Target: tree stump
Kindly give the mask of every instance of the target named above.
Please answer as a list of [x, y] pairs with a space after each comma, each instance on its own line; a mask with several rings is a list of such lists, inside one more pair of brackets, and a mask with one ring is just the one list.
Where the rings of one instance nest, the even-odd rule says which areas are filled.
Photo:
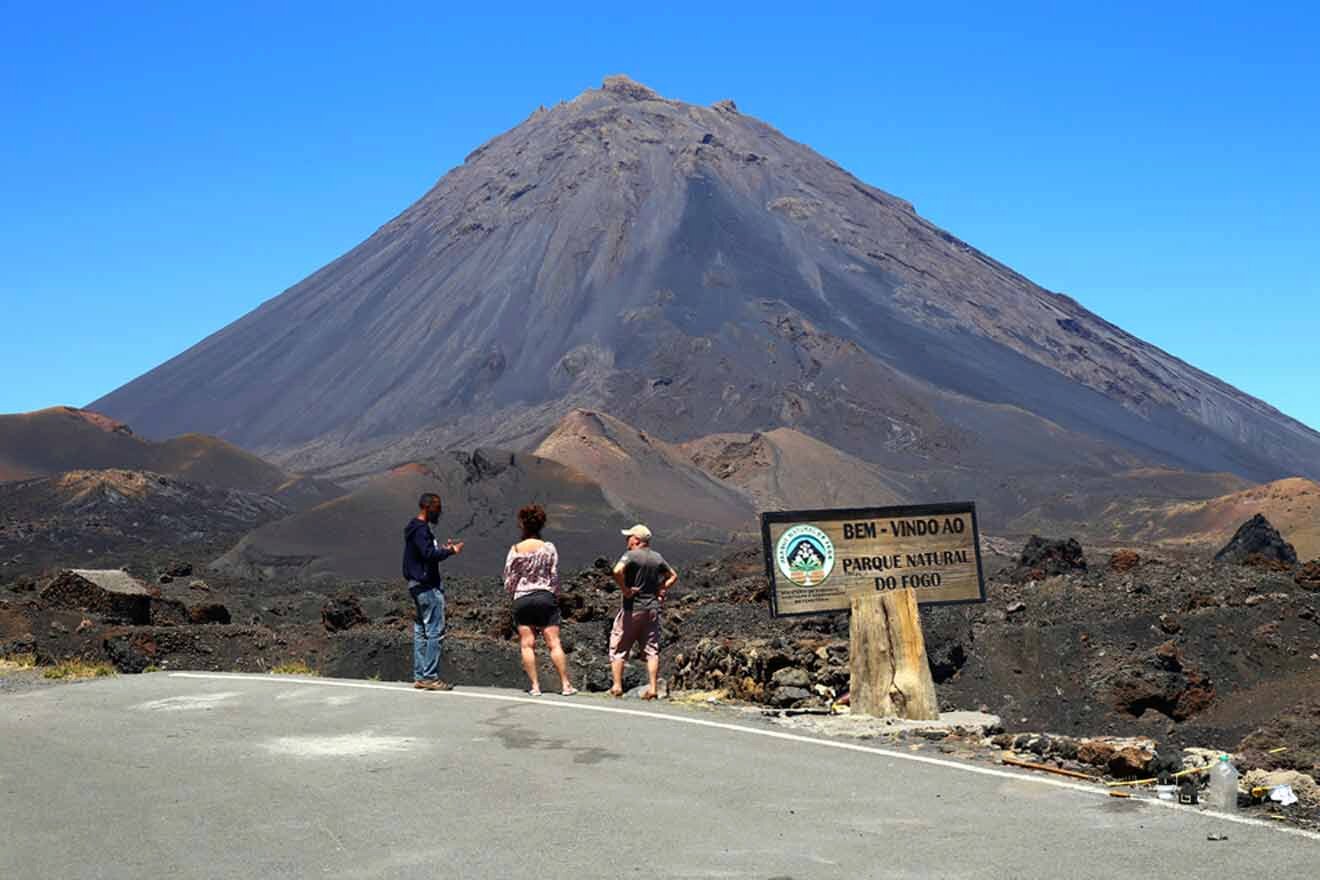
[[937, 720], [940, 712], [926, 654], [915, 592], [909, 589], [853, 595], [851, 602], [850, 637], [851, 712], [882, 717], [897, 717], [915, 720]]

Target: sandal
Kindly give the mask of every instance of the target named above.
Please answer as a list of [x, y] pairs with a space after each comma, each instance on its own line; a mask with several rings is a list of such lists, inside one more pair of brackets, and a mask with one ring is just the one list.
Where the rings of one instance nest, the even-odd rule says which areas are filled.
[[527, 693], [529, 696], [536, 697], [542, 696], [542, 692], [538, 687], [534, 687], [528, 689]]
[[643, 692], [641, 696], [642, 700], [655, 700], [659, 697], [655, 691], [648, 690]]
[[608, 691], [613, 697], [617, 698], [621, 698], [623, 696], [623, 692], [624, 691], [612, 688]]
[[571, 685], [561, 690], [561, 696], [571, 696], [576, 694], [580, 691]]

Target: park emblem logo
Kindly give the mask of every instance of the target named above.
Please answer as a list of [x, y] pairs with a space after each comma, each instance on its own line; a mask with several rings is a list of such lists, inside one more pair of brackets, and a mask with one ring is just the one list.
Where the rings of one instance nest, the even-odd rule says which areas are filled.
[[778, 541], [776, 549], [776, 560], [780, 572], [794, 583], [806, 587], [819, 585], [829, 577], [835, 563], [835, 550], [831, 540], [822, 530], [810, 525], [797, 525], [785, 531]]

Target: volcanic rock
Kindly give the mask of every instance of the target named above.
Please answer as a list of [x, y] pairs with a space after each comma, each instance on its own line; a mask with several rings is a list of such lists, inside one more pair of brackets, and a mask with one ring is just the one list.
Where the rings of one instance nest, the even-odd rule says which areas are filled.
[[1102, 740], [1094, 739], [1085, 739], [1078, 743], [1076, 754], [1079, 761], [1095, 766], [1105, 766], [1117, 751], [1111, 743]]
[[1122, 573], [1131, 570], [1140, 564], [1140, 556], [1134, 551], [1125, 549], [1118, 551], [1111, 555], [1108, 563], [1111, 570]]
[[103, 649], [107, 658], [118, 672], [132, 674], [142, 673], [154, 662], [155, 646], [150, 640], [131, 634], [117, 634], [104, 640]]
[[786, 667], [775, 672], [770, 680], [777, 687], [807, 688], [811, 686], [811, 679], [808, 673], [803, 669], [794, 667]]
[[1298, 586], [1311, 591], [1320, 592], [1320, 559], [1309, 562], [1299, 568], [1295, 573], [1294, 580]]
[[151, 593], [143, 583], [122, 570], [81, 570], [71, 569], [60, 572], [40, 593], [42, 602], [49, 607], [75, 609], [93, 613], [108, 621], [132, 624], [147, 624], [150, 619]]
[[38, 588], [38, 580], [30, 575], [20, 575], [11, 586], [11, 590], [16, 593], [32, 592], [36, 592]]
[[776, 688], [770, 695], [770, 704], [780, 708], [790, 707], [802, 701], [809, 700], [814, 696], [811, 692], [800, 687], [787, 686]]
[[1013, 581], [1041, 580], [1046, 577], [1087, 570], [1087, 566], [1082, 548], [1076, 539], [1056, 540], [1046, 539], [1033, 534], [1021, 552], [1016, 569], [1012, 576]]
[[[928, 661], [934, 682], [940, 684], [954, 678], [967, 662], [970, 648], [973, 643], [973, 629], [965, 617], [950, 615], [928, 615], [924, 621], [925, 641]], [[831, 655], [831, 660], [846, 667], [849, 659], [847, 643], [841, 643], [837, 655]]]
[[1277, 769], [1298, 769], [1320, 778], [1320, 699], [1309, 697], [1288, 708], [1258, 727], [1242, 739], [1235, 752], [1239, 764], [1242, 768]]
[[1114, 776], [1122, 778], [1147, 775], [1157, 758], [1156, 743], [1148, 738], [1126, 738], [1100, 737], [1082, 739], [1077, 742], [1075, 756], [1079, 762], [1104, 769]]
[[227, 625], [231, 623], [231, 614], [225, 605], [213, 602], [196, 605], [189, 609], [189, 618], [192, 624], [214, 624]]
[[1199, 713], [1213, 701], [1215, 694], [1212, 684], [1195, 669], [1187, 666], [1181, 652], [1172, 640], [1160, 645], [1145, 657], [1125, 662], [1101, 682], [1102, 691], [1118, 710], [1138, 718], [1152, 709], [1178, 722]]
[[1215, 561], [1232, 564], [1247, 564], [1254, 560], [1271, 561], [1292, 565], [1298, 561], [1294, 547], [1285, 541], [1280, 534], [1263, 515], [1257, 514], [1241, 526], [1230, 541], [1214, 555]]
[[174, 626], [187, 624], [191, 622], [191, 615], [188, 608], [181, 601], [160, 597], [152, 597], [150, 605], [150, 615], [149, 624], [153, 626]]
[[370, 623], [357, 598], [351, 594], [344, 594], [329, 599], [323, 606], [321, 610], [321, 616], [322, 624], [328, 632], [336, 632], [350, 629], [356, 626], [366, 625]]
[[7, 602], [0, 602], [0, 656], [32, 652], [34, 637], [31, 616]]

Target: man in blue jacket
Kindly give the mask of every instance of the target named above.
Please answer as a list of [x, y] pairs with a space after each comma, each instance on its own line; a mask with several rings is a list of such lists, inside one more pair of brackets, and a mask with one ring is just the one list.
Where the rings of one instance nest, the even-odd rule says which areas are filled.
[[426, 690], [451, 690], [452, 685], [439, 679], [441, 648], [445, 626], [445, 600], [438, 562], [462, 552], [463, 543], [450, 541], [440, 546], [431, 528], [438, 520], [443, 509], [440, 495], [426, 492], [419, 500], [419, 513], [406, 525], [402, 568], [416, 612], [414, 627], [414, 688]]

